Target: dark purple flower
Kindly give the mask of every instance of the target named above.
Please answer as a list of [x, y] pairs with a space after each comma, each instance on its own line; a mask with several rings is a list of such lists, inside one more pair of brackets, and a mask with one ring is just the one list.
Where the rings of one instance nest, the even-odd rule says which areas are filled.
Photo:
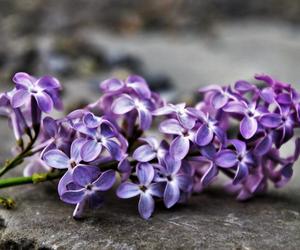
[[60, 84], [57, 79], [49, 76], [44, 76], [38, 79], [34, 78], [26, 73], [19, 72], [21, 73], [16, 73], [13, 79], [16, 85], [16, 89], [17, 89], [12, 98], [12, 107], [16, 108], [20, 107], [26, 103], [30, 103], [31, 97], [34, 97], [39, 107], [42, 111], [47, 113], [51, 111], [54, 105], [54, 97], [53, 99], [54, 92], [50, 93], [46, 91], [51, 91], [54, 89], [59, 89], [61, 88]]
[[72, 182], [68, 183], [65, 191], [60, 195], [61, 200], [67, 203], [72, 204], [77, 204], [72, 217], [80, 218], [82, 214], [83, 210], [85, 206], [89, 206], [91, 208], [96, 208], [101, 205], [103, 201], [102, 192], [106, 191], [112, 187], [115, 182], [115, 172], [112, 170], [108, 170], [102, 173], [100, 171], [98, 167], [90, 166], [86, 166], [78, 165], [74, 170], [72, 174]]
[[118, 197], [125, 199], [130, 198], [136, 196], [140, 196], [138, 207], [139, 213], [144, 219], [148, 219], [152, 214], [154, 210], [154, 200], [152, 196], [162, 197], [163, 191], [163, 187], [161, 183], [152, 183], [155, 173], [153, 168], [151, 164], [147, 163], [138, 163], [136, 171], [139, 183], [125, 182], [121, 184], [117, 190]]

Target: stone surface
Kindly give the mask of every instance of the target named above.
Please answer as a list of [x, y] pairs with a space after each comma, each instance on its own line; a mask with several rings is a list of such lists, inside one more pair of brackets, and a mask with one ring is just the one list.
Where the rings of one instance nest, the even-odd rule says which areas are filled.
[[[188, 205], [179, 205], [167, 211], [162, 204], [158, 204], [154, 216], [147, 222], [140, 218], [137, 211], [137, 199], [120, 200], [112, 193], [107, 195], [106, 204], [103, 208], [87, 213], [84, 220], [76, 221], [71, 218], [73, 207], [62, 203], [56, 195], [56, 183], [45, 183], [32, 186], [17, 187], [1, 191], [1, 195], [10, 195], [16, 199], [17, 207], [13, 210], [0, 209], [0, 249], [135, 249], [298, 249], [300, 244], [300, 178], [299, 163], [297, 163], [294, 179], [288, 186], [281, 190], [271, 190], [265, 195], [244, 203], [235, 202], [234, 198], [223, 193], [218, 186], [211, 187], [201, 194], [192, 197]], [[122, 39], [103, 33], [84, 33], [88, 36], [92, 36], [95, 42], [111, 51], [124, 51], [134, 53], [147, 63], [150, 71], [161, 71], [171, 75], [180, 93], [190, 95], [198, 86], [214, 82], [229, 83], [241, 77], [249, 77], [258, 71], [273, 73], [283, 79], [294, 81], [300, 80], [300, 73], [298, 64], [300, 57], [300, 35], [285, 26], [262, 26], [253, 23], [245, 26], [226, 26], [220, 29], [219, 37], [202, 39], [201, 37], [175, 38], [164, 35], [135, 36], [130, 38]], [[77, 79], [65, 82], [66, 92], [66, 100], [68, 104], [81, 99], [94, 99], [96, 95], [83, 82], [88, 79]], [[9, 155], [10, 135], [5, 122], [0, 122], [0, 159], [2, 163]], [[288, 154], [291, 147], [286, 147], [285, 150]]]

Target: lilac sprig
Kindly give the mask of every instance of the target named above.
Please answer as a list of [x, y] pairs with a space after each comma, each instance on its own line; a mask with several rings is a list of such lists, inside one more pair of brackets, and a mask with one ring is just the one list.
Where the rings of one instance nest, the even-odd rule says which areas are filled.
[[[200, 192], [212, 184], [222, 174], [227, 177], [224, 190], [236, 194], [238, 200], [244, 200], [266, 191], [269, 183], [273, 183], [276, 188], [283, 187], [292, 177], [294, 164], [300, 156], [300, 138], [296, 139], [293, 155], [283, 157], [280, 151], [281, 147], [293, 138], [295, 129], [300, 126], [300, 94], [289, 84], [280, 82], [266, 75], [255, 75], [256, 82], [252, 83], [242, 80], [238, 81], [232, 86], [208, 86], [198, 91], [204, 100], [191, 107], [184, 103], [176, 104], [167, 103], [157, 94], [152, 92], [144, 79], [139, 76], [130, 76], [125, 80], [109, 79], [99, 84], [103, 95], [97, 101], [80, 110], [75, 110], [61, 119], [53, 119], [49, 113], [52, 109], [62, 107], [59, 97], [60, 85], [56, 78], [48, 77], [35, 78], [25, 73], [17, 73], [14, 78], [15, 89], [0, 96], [0, 112], [8, 117], [17, 142], [17, 156], [0, 170], [0, 176], [10, 169], [17, 166], [27, 157], [29, 161], [24, 170], [25, 177], [18, 177], [18, 183], [36, 183], [60, 177], [58, 185], [58, 193], [61, 200], [76, 206], [73, 215], [76, 219], [82, 217], [86, 208], [95, 209], [103, 205], [106, 192], [115, 186], [116, 194], [121, 200], [139, 196], [138, 210], [142, 218], [146, 219], [150, 218], [155, 209], [155, 203], [162, 201], [166, 208], [170, 208], [179, 203], [186, 202], [193, 193]], [[14, 180], [0, 179], [0, 188], [14, 184]], [[26, 136], [29, 145], [23, 144]]]

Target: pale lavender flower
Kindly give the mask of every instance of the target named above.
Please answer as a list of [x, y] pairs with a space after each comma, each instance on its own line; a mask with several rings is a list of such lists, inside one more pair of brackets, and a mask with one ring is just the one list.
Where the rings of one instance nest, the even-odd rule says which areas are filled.
[[154, 179], [159, 182], [165, 182], [166, 184], [163, 197], [165, 206], [169, 208], [175, 205], [179, 200], [181, 191], [186, 192], [191, 191], [192, 185], [192, 178], [181, 170], [182, 162], [174, 160], [168, 153], [165, 157], [161, 167], [158, 167], [158, 176]]
[[169, 147], [166, 141], [162, 141], [159, 143], [157, 139], [152, 136], [151, 136], [144, 138], [140, 138], [140, 140], [145, 142], [147, 143], [140, 146], [134, 151], [133, 156], [134, 159], [140, 162], [148, 162], [156, 158], [157, 158], [159, 162], [163, 159], [167, 152]]
[[186, 108], [186, 104], [184, 103], [182, 103], [174, 105], [171, 103], [159, 108], [152, 112], [153, 115], [158, 116], [165, 115], [174, 114], [177, 116], [176, 117], [182, 126], [187, 129], [192, 129], [195, 125], [197, 119], [192, 109]]
[[133, 111], [137, 111], [139, 120], [139, 125], [142, 130], [146, 130], [149, 129], [152, 123], [152, 116], [151, 112], [153, 109], [153, 105], [151, 101], [147, 99], [141, 99], [137, 97], [131, 96], [127, 94], [122, 94], [122, 95], [113, 101], [111, 109], [113, 113], [119, 115], [123, 115], [129, 112]]
[[152, 183], [155, 173], [152, 165], [148, 163], [138, 163], [136, 171], [139, 183], [125, 182], [120, 185], [117, 190], [117, 196], [124, 199], [131, 198], [136, 196], [140, 196], [138, 205], [138, 209], [140, 214], [144, 219], [148, 219], [152, 214], [154, 210], [154, 200], [152, 196], [162, 197], [163, 193], [163, 187], [161, 183]]
[[131, 75], [124, 81], [114, 78], [105, 80], [100, 84], [100, 88], [106, 93], [115, 94], [133, 91], [136, 94], [143, 98], [145, 98], [149, 99], [151, 96], [151, 92], [146, 82], [142, 77], [135, 75]]
[[235, 113], [243, 115], [243, 117], [240, 123], [240, 131], [242, 135], [245, 139], [249, 139], [254, 136], [258, 128], [258, 124], [257, 119], [261, 116], [262, 112], [260, 108], [257, 104], [256, 102], [247, 103], [242, 100], [238, 101], [232, 101], [228, 103], [223, 107], [223, 111], [230, 113]]
[[58, 169], [67, 169], [71, 170], [77, 166], [79, 165], [82, 160], [81, 155], [81, 150], [86, 141], [82, 138], [77, 138], [79, 139], [74, 140], [72, 144], [71, 143], [70, 153], [70, 157], [67, 155], [62, 151], [57, 149], [53, 149], [48, 151], [43, 155], [43, 159], [49, 167], [50, 167]]
[[194, 132], [191, 130], [187, 130], [186, 128], [182, 127], [178, 120], [174, 119], [167, 119], [160, 124], [159, 128], [160, 132], [171, 135], [175, 135], [175, 137], [172, 141], [170, 145], [170, 153], [173, 158], [177, 160], [181, 160], [187, 155], [190, 148], [190, 143], [193, 142], [194, 138]]

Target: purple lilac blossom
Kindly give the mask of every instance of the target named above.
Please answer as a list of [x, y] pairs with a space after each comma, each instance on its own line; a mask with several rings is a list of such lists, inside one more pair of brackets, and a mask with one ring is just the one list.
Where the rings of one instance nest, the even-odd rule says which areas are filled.
[[[139, 76], [129, 76], [126, 80], [112, 79], [105, 80], [100, 86], [103, 93], [99, 100], [80, 110], [75, 110], [63, 118], [57, 119], [43, 116], [54, 108], [59, 109], [63, 107], [59, 97], [61, 86], [57, 79], [49, 76], [35, 78], [23, 72], [16, 74], [13, 79], [15, 86], [13, 90], [0, 95], [0, 113], [8, 118], [19, 146], [18, 151], [22, 153], [25, 134], [33, 141], [33, 131], [37, 137], [34, 140], [24, 172], [25, 176], [52, 171], [59, 171], [63, 175], [58, 184], [58, 193], [62, 201], [75, 205], [74, 218], [80, 218], [85, 207], [96, 208], [103, 204], [103, 193], [112, 187], [116, 181], [116, 175], [121, 176], [115, 195], [123, 199], [139, 196], [138, 210], [142, 218], [147, 219], [153, 214], [156, 200], [162, 200], [167, 208], [186, 201], [194, 193], [200, 192], [214, 182], [222, 173], [229, 180], [224, 189], [236, 195], [238, 200], [244, 200], [266, 191], [271, 182], [278, 188], [285, 186], [292, 177], [294, 164], [298, 160], [300, 152], [300, 138], [295, 139], [294, 154], [284, 158], [280, 150], [285, 143], [290, 142], [300, 124], [300, 95], [290, 84], [279, 81], [267, 75], [256, 75], [255, 80], [260, 82], [259, 86], [248, 81], [238, 80], [232, 87], [211, 85], [200, 90], [205, 99], [192, 107], [182, 103], [177, 104], [167, 103], [156, 93], [152, 93], [145, 80]], [[161, 121], [157, 129], [157, 117]]]

